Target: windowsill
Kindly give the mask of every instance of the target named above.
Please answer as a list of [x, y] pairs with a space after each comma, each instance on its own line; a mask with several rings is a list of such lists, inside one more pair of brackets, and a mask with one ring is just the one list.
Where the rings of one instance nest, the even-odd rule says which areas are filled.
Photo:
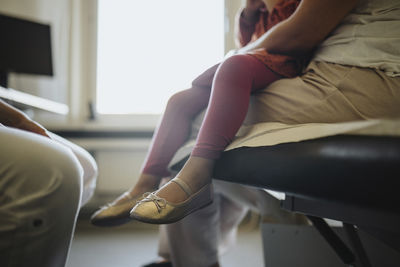
[[114, 115], [102, 115], [97, 117], [93, 120], [82, 118], [75, 119], [53, 115], [48, 113], [36, 116], [37, 121], [43, 125], [49, 130], [57, 132], [61, 131], [70, 132], [74, 131], [89, 132], [153, 132], [159, 122], [161, 115], [159, 114]]
[[74, 138], [91, 139], [124, 139], [151, 138], [153, 134], [153, 131], [123, 130], [98, 130], [76, 129], [61, 130], [53, 129], [49, 129], [54, 133], [68, 139]]

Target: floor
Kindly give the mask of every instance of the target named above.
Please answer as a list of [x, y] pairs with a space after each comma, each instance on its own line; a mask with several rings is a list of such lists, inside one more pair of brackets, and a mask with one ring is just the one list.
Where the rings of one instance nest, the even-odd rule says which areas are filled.
[[[158, 236], [157, 229], [153, 227], [137, 226], [122, 227], [109, 229], [93, 227], [84, 221], [77, 224], [76, 233], [72, 245], [67, 267], [139, 267], [146, 263], [154, 261], [157, 257], [157, 242]], [[236, 246], [222, 257], [220, 262], [222, 267], [237, 267], [242, 266], [263, 267], [262, 244], [260, 232], [256, 227], [252, 229], [239, 229], [238, 241]]]

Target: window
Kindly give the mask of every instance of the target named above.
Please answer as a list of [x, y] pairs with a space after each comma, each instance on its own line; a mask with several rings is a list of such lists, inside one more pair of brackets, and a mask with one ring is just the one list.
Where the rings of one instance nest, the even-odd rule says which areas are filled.
[[127, 0], [98, 0], [97, 67], [96, 109], [99, 114], [157, 114], [162, 112], [170, 95], [180, 90], [189, 88], [192, 80], [207, 68], [220, 61], [224, 54], [224, 0], [155, 0], [151, 1]]

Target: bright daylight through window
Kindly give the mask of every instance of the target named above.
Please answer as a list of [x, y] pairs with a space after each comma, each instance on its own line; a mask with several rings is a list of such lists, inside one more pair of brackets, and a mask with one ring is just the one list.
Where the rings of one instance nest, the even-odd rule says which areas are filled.
[[153, 114], [162, 112], [169, 97], [175, 92], [189, 88], [191, 81], [208, 67], [217, 63], [223, 58], [224, 48], [224, 0], [154, 0], [150, 1], [128, 0], [98, 0], [98, 33], [96, 109], [101, 114]]

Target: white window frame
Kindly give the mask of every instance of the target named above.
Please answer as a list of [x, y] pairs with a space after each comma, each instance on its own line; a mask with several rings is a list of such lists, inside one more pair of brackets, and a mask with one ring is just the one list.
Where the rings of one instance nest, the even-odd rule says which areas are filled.
[[[73, 33], [71, 48], [72, 53], [71, 66], [71, 85], [70, 102], [71, 118], [72, 124], [80, 124], [81, 128], [98, 129], [116, 129], [146, 131], [154, 129], [160, 119], [160, 115], [156, 114], [134, 114], [114, 115], [96, 114], [96, 118], [90, 121], [89, 102], [94, 108], [96, 105], [96, 85], [97, 33], [97, 10], [98, 0], [73, 0], [73, 13], [71, 30]], [[234, 33], [233, 28], [235, 15], [237, 11], [243, 4], [244, 0], [225, 0], [225, 52], [234, 48]]]

